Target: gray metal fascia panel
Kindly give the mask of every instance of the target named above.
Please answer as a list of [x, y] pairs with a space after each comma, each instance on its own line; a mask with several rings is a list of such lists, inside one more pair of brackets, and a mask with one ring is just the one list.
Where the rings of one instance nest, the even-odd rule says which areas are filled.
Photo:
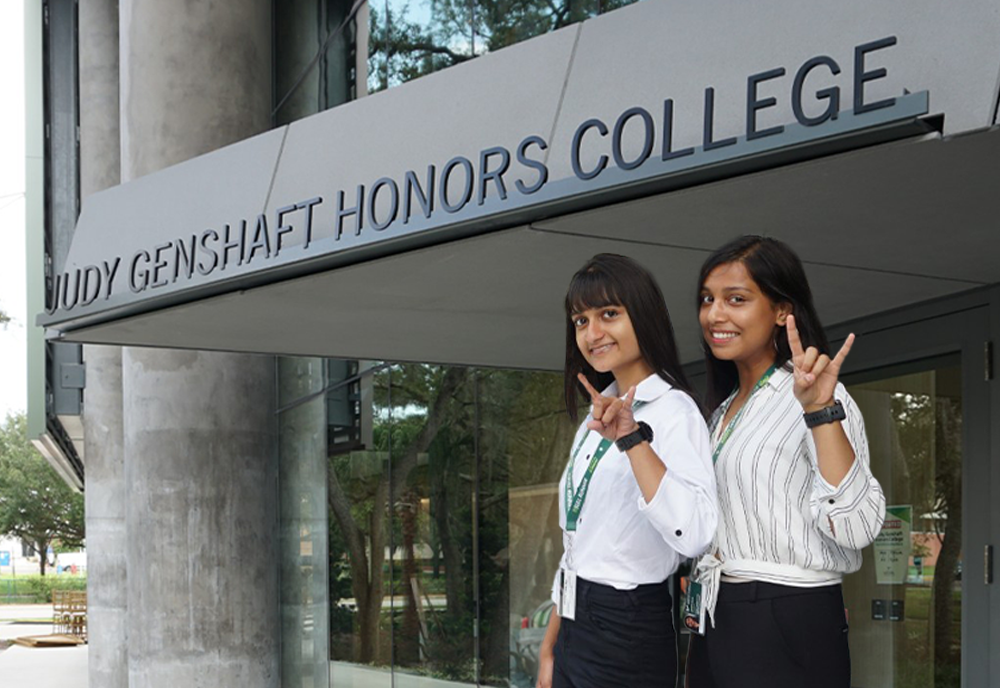
[[[275, 232], [281, 208], [291, 224], [283, 248], [259, 246], [206, 277], [193, 272], [186, 280], [169, 265], [157, 274], [162, 286], [136, 294], [120, 286], [107, 299], [94, 288], [92, 305], [39, 318], [41, 323], [65, 330], [355, 262], [571, 211], [749, 171], [822, 153], [823, 149], [794, 151], [816, 143], [807, 136], [797, 141], [794, 126], [772, 139], [746, 139], [747, 76], [757, 71], [785, 67], [786, 74], [761, 84], [760, 98], [774, 95], [778, 102], [758, 113], [758, 129], [796, 121], [786, 94], [795, 71], [808, 58], [828, 54], [838, 61], [842, 122], [851, 114], [855, 46], [892, 35], [898, 43], [871, 55], [869, 68], [886, 67], [888, 75], [866, 83], [867, 102], [895, 96], [900, 107], [880, 123], [878, 113], [866, 113], [875, 132], [918, 100], [899, 98], [908, 89], [929, 100], [931, 111], [946, 113], [946, 131], [960, 131], [989, 123], [997, 60], [982, 60], [1000, 36], [996, 3], [977, 0], [954, 17], [932, 0], [891, 0], [874, 7], [858, 0], [820, 8], [784, 0], [765, 5], [728, 2], [693, 5], [672, 1], [641, 3], [498, 52], [206, 155], [92, 197], [84, 208], [69, 263], [74, 268], [92, 267], [93, 286], [117, 256], [119, 281], [129, 271], [126, 263], [142, 251], [155, 264], [158, 248], [166, 254], [227, 226], [252, 233], [264, 222]], [[336, 208], [353, 206], [361, 185], [369, 193], [381, 178], [399, 179], [408, 170], [420, 178], [427, 165], [436, 165], [438, 175], [455, 155], [481, 166], [480, 152], [501, 144], [509, 150], [532, 134], [545, 138], [549, 183], [534, 195], [500, 204], [494, 192], [447, 217], [427, 221], [418, 213], [388, 231], [355, 232], [357, 214], [346, 214], [342, 234], [336, 234]], [[703, 99], [706, 86], [716, 88], [714, 138], [736, 137], [732, 149], [700, 152], [709, 172], [681, 178], [658, 164], [630, 175], [610, 165], [599, 183], [582, 185], [569, 168], [573, 129], [596, 115], [611, 127], [624, 109], [640, 105], [659, 120], [666, 97], [675, 99], [674, 148], [703, 145]], [[843, 149], [920, 133], [918, 128], [842, 142]], [[304, 253], [306, 207], [317, 198], [310, 251]], [[622, 153], [631, 158], [642, 142], [626, 129]], [[361, 204], [361, 213], [385, 215], [385, 192], [373, 209]], [[581, 160], [589, 167], [603, 149], [588, 147]], [[815, 139], [836, 140], [835, 121]], [[820, 70], [810, 77], [809, 88], [825, 85]], [[786, 152], [768, 150], [782, 139]], [[454, 198], [458, 174], [448, 188]]]

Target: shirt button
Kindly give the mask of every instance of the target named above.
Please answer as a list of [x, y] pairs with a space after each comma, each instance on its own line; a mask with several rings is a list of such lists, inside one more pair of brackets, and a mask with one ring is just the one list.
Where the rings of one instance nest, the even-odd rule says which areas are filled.
[[675, 531], [675, 535], [678, 537], [681, 537], [682, 535], [682, 530], [679, 529]]
[[829, 498], [829, 504], [834, 504], [835, 502], [835, 500], [831, 498], [830, 500]]

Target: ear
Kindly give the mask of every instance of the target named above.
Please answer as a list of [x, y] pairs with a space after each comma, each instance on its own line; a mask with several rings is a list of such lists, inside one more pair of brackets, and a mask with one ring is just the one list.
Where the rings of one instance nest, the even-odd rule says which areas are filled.
[[777, 326], [785, 327], [788, 316], [793, 314], [793, 309], [791, 304], [787, 303], [782, 303], [777, 305], [775, 312], [775, 322]]

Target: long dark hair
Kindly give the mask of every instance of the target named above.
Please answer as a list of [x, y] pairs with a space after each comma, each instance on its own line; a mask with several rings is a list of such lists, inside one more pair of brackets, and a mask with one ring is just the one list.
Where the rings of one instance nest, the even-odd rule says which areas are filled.
[[[742, 263], [753, 280], [773, 304], [789, 304], [804, 347], [816, 347], [821, 353], [829, 354], [829, 345], [814, 306], [812, 294], [801, 260], [788, 245], [774, 238], [752, 235], [737, 238], [718, 249], [702, 264], [698, 286], [698, 303], [701, 308], [701, 292], [710, 273], [719, 266], [737, 262]], [[707, 372], [707, 402], [710, 410], [719, 406], [740, 383], [735, 363], [716, 358], [703, 337], [702, 342]], [[787, 366], [792, 356], [784, 326], [777, 326], [774, 339], [776, 351], [775, 363], [778, 367]]]
[[589, 260], [572, 278], [565, 300], [566, 322], [566, 353], [564, 375], [566, 409], [575, 423], [578, 417], [579, 395], [585, 392], [577, 377], [581, 371], [596, 389], [601, 390], [615, 380], [611, 372], [599, 373], [586, 360], [578, 348], [572, 314], [595, 308], [620, 305], [626, 309], [635, 332], [640, 352], [645, 360], [661, 378], [690, 395], [702, 410], [697, 395], [682, 370], [670, 319], [662, 292], [650, 272], [631, 258], [614, 254], [598, 254]]

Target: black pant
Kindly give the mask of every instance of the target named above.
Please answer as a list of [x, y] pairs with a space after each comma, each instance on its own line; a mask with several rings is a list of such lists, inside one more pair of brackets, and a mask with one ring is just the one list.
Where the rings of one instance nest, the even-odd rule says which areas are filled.
[[612, 587], [578, 579], [575, 620], [562, 619], [554, 651], [555, 661], [553, 688], [674, 688], [676, 684], [677, 656], [670, 590], [667, 582], [640, 586], [632, 590], [617, 590]]
[[848, 629], [840, 584], [811, 589], [756, 582], [722, 583], [715, 615], [715, 627], [706, 621], [709, 627], [705, 636], [691, 636], [686, 673], [687, 688], [850, 688], [850, 661], [848, 645]]

